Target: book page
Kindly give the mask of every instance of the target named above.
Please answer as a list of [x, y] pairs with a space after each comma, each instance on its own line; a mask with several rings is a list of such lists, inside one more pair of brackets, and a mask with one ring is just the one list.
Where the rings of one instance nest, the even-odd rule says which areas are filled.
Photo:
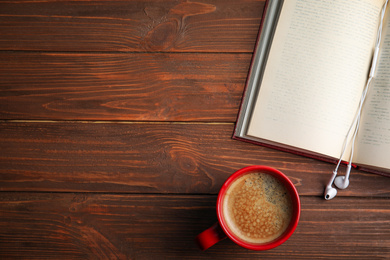
[[311, 151], [336, 158], [340, 156], [343, 144], [356, 112], [362, 91], [366, 83], [379, 23], [380, 13], [384, 0], [285, 0], [269, 55], [259, 93], [248, 129], [248, 135]]
[[381, 47], [379, 56], [378, 63], [373, 81], [369, 89], [363, 109], [361, 124], [358, 134], [354, 161], [357, 163], [390, 169], [390, 160], [389, 156], [390, 148], [390, 20], [387, 14], [384, 21], [384, 27], [382, 35]]

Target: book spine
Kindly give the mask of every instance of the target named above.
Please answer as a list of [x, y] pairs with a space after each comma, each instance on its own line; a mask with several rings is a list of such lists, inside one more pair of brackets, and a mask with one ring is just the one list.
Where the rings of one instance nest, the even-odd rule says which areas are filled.
[[[260, 38], [264, 25], [266, 15], [268, 10], [269, 4], [271, 0], [266, 0], [262, 15], [259, 29], [256, 41], [254, 48], [254, 52], [252, 56], [247, 78], [245, 84], [245, 86], [243, 92], [244, 93], [242, 98], [240, 104], [236, 119], [236, 124], [238, 122], [243, 106], [243, 102], [244, 102], [248, 87], [248, 82], [254, 66], [254, 60], [256, 55], [256, 51], [258, 48]], [[235, 127], [234, 131], [233, 136], [236, 136], [237, 132], [237, 127]]]

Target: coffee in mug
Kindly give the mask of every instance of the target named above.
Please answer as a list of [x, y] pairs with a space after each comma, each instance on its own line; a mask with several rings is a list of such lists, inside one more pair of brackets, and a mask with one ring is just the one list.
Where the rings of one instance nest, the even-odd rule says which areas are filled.
[[256, 244], [269, 242], [281, 236], [287, 228], [290, 222], [292, 214], [292, 203], [290, 194], [284, 185], [275, 177], [267, 173], [253, 172], [239, 177], [228, 187], [223, 200], [223, 216], [228, 228], [240, 239], [246, 242]]

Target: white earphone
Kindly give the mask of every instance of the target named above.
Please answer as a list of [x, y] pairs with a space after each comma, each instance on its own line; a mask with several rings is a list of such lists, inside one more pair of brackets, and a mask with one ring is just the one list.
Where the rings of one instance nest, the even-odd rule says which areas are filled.
[[325, 189], [325, 193], [324, 196], [326, 200], [328, 200], [332, 199], [337, 195], [337, 191], [336, 189], [332, 187], [333, 182], [335, 179], [337, 175], [337, 172], [335, 171], [333, 171], [333, 174], [331, 179]]
[[348, 164], [346, 174], [345, 176], [339, 176], [335, 178], [334, 183], [337, 188], [342, 189], [346, 189], [349, 185], [349, 178], [351, 170], [351, 164]]
[[[375, 74], [375, 70], [379, 53], [383, 23], [384, 16], [388, 2], [390, 0], [386, 0], [382, 8], [381, 14], [381, 18], [378, 30], [375, 48], [371, 64], [371, 67], [368, 80], [362, 94], [357, 113], [346, 136], [341, 155], [338, 161], [337, 165], [329, 182], [325, 188], [324, 197], [327, 200], [333, 199], [337, 194], [337, 189], [332, 187], [333, 182], [338, 189], [346, 189], [349, 185], [349, 178], [352, 166], [352, 161], [354, 150], [354, 146], [357, 134], [359, 128], [362, 108], [371, 82]], [[346, 150], [346, 145], [352, 130], [355, 125], [352, 140], [351, 153], [345, 176], [337, 176], [337, 172], [343, 157]]]
[[333, 173], [332, 177], [327, 185], [325, 189], [324, 198], [327, 200], [333, 199], [337, 194], [337, 189], [332, 187], [333, 182], [338, 189], [344, 189], [348, 187], [349, 185], [349, 177], [351, 169], [351, 165], [349, 164], [348, 163], [346, 175], [344, 176], [340, 176], [336, 177], [337, 175], [337, 169], [334, 170]]

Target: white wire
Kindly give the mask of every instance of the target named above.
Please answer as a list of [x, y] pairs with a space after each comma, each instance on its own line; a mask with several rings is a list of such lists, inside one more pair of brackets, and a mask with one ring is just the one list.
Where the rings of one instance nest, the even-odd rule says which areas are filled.
[[[381, 13], [381, 17], [379, 26], [377, 34], [376, 44], [374, 53], [371, 66], [369, 77], [366, 84], [361, 97], [358, 108], [357, 113], [346, 135], [341, 154], [335, 169], [336, 174], [346, 151], [348, 138], [354, 125], [355, 127], [353, 134], [351, 148], [351, 152], [348, 165], [350, 170], [352, 162], [354, 151], [355, 142], [360, 124], [361, 114], [364, 102], [368, 92], [369, 87], [374, 76], [379, 50], [382, 34], [383, 22], [385, 13], [389, 0], [386, 0], [382, 8]], [[350, 175], [348, 170], [347, 175]]]

